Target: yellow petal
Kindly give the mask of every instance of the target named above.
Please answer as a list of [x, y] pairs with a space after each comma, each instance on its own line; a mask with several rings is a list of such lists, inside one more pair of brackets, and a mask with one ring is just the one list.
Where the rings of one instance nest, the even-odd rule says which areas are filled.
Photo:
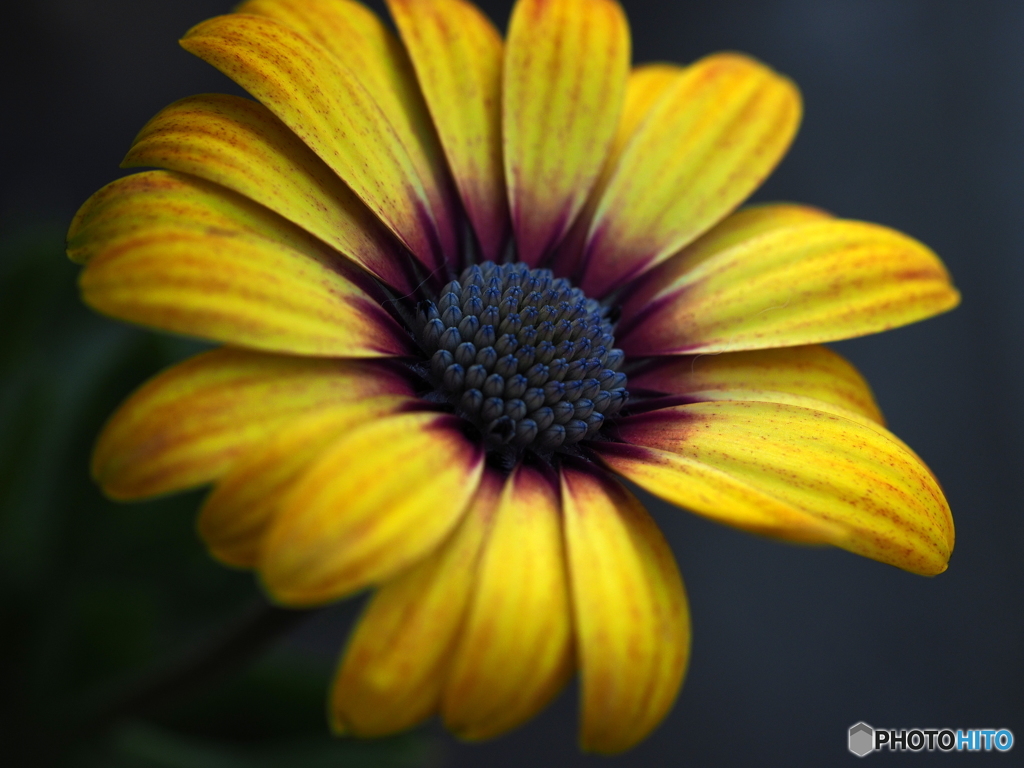
[[[848, 361], [826, 347], [810, 346], [705, 355], [656, 358], [638, 372], [630, 375], [630, 390], [652, 396], [667, 395], [670, 403], [739, 400], [783, 403], [834, 413], [872, 428], [878, 427], [887, 438], [896, 442], [914, 456], [914, 451], [896, 436], [884, 429], [885, 422], [867, 382]], [[648, 400], [648, 409], [666, 406], [666, 401]]]
[[444, 680], [476, 580], [477, 565], [500, 495], [503, 480], [495, 473], [486, 471], [477, 494], [455, 533], [427, 559], [380, 587], [365, 610], [351, 638], [330, 693], [333, 730], [365, 736], [385, 735], [409, 728], [438, 711]]
[[640, 502], [620, 484], [598, 472], [563, 469], [563, 507], [582, 689], [581, 748], [606, 754], [624, 751], [645, 738], [670, 710], [686, 671], [690, 646], [689, 612], [682, 581], [670, 548]]
[[847, 360], [825, 346], [807, 346], [703, 356], [675, 356], [657, 360], [637, 374], [631, 374], [629, 380], [630, 390], [684, 397], [689, 402], [720, 400], [750, 400], [785, 403], [827, 411], [849, 418], [861, 418], [884, 425], [884, 420], [867, 382]]
[[771, 231], [744, 241], [705, 260], [674, 283], [672, 292], [651, 302], [644, 313], [618, 328], [618, 343], [627, 353], [637, 355], [730, 351], [818, 343], [869, 334], [920, 320], [953, 308], [960, 300], [940, 259], [924, 245], [896, 231], [873, 224], [840, 220], [826, 220]]
[[476, 232], [484, 259], [499, 260], [508, 230], [508, 213], [502, 162], [501, 125], [501, 82], [503, 46], [500, 34], [480, 10], [464, 0], [391, 0], [388, 4], [411, 58], [461, 196], [463, 205]]
[[918, 574], [933, 575], [944, 571], [954, 543], [953, 519], [936, 479], [920, 460], [878, 426], [871, 427], [827, 412], [776, 403], [724, 401], [679, 406], [619, 421], [620, 436], [630, 445], [601, 446], [602, 457], [610, 467], [655, 494], [714, 519], [752, 531], [791, 540], [831, 544]]
[[612, 145], [598, 178], [593, 187], [581, 212], [576, 218], [569, 232], [558, 247], [551, 267], [558, 275], [569, 276], [578, 281], [581, 276], [579, 270], [590, 226], [602, 195], [624, 149], [634, 133], [660, 98], [685, 70], [678, 66], [666, 64], [648, 64], [635, 66], [628, 77], [623, 108]]
[[611, 0], [517, 0], [510, 22], [503, 77], [503, 133], [506, 179], [519, 260], [535, 266], [564, 235], [584, 203], [608, 153], [621, 112], [629, 67], [630, 47], [628, 24], [620, 6]]
[[756, 61], [736, 54], [716, 54], [693, 64], [661, 97], [625, 147], [598, 206], [591, 228], [585, 255], [585, 274], [582, 286], [589, 295], [600, 296], [672, 255], [727, 215], [760, 184], [783, 155], [795, 133], [800, 117], [800, 96], [792, 83]]
[[374, 12], [356, 0], [332, 0], [312, 3], [307, 0], [249, 0], [236, 9], [238, 13], [259, 15], [276, 20], [328, 51], [348, 73], [361, 83], [377, 104], [407, 152], [422, 182], [435, 218], [443, 252], [447, 254], [455, 254], [457, 210], [445, 158], [406, 51], [398, 40]]
[[533, 468], [519, 467], [506, 486], [480, 566], [476, 588], [461, 639], [454, 654], [441, 708], [446, 726], [461, 738], [473, 740], [492, 737], [519, 725], [540, 710], [564, 685], [572, 671], [570, 608], [560, 525], [559, 498], [554, 482]]
[[624, 104], [606, 166], [609, 172], [613, 170], [623, 150], [646, 119], [655, 105], [687, 70], [674, 64], [655, 63], [635, 66], [629, 74]]
[[67, 237], [67, 252], [72, 261], [83, 265], [123, 241], [155, 229], [176, 226], [183, 230], [215, 234], [221, 232], [261, 238], [293, 250], [309, 250], [314, 258], [331, 253], [306, 233], [257, 204], [217, 185], [176, 172], [150, 171], [127, 176], [110, 183], [91, 196], [80, 208], [71, 223]]
[[294, 484], [266, 536], [259, 569], [265, 585], [274, 601], [288, 605], [313, 605], [328, 602], [389, 578], [427, 554], [452, 531], [475, 493], [482, 468], [482, 452], [458, 431], [460, 424], [454, 416], [434, 413], [411, 413], [381, 418], [343, 436], [323, 453]]
[[444, 234], [452, 225], [441, 221], [431, 202], [436, 196], [418, 172], [417, 165], [376, 99], [359, 79], [323, 48], [271, 18], [234, 14], [211, 19], [191, 29], [181, 42], [183, 47], [222, 71], [258, 99], [320, 157], [406, 245], [430, 269], [442, 264], [449, 238]]
[[329, 244], [404, 294], [416, 287], [408, 274], [407, 255], [376, 217], [318, 157], [261, 104], [235, 96], [210, 94], [188, 97], [162, 110], [142, 129], [122, 165], [126, 167], [158, 167], [193, 175], [223, 185], [269, 208]]
[[627, 325], [638, 315], [642, 314], [654, 300], [670, 295], [685, 283], [687, 274], [703, 261], [746, 241], [775, 230], [831, 219], [832, 215], [820, 209], [797, 204], [779, 203], [749, 206], [733, 213], [680, 252], [646, 273], [628, 288], [628, 295], [623, 298], [620, 327]]
[[156, 171], [129, 176], [104, 187], [83, 205], [69, 231], [69, 253], [89, 262], [79, 278], [84, 301], [103, 314], [160, 329], [270, 351], [322, 356], [372, 357], [407, 354], [411, 348], [408, 335], [356, 281], [367, 282], [352, 265], [313, 237], [259, 205], [218, 185], [175, 173]]
[[203, 505], [198, 521], [199, 531], [213, 556], [230, 565], [241, 567], [253, 567], [257, 565], [264, 534], [277, 514], [292, 484], [324, 450], [346, 432], [372, 420], [408, 407], [417, 401], [408, 395], [372, 396], [355, 401], [324, 405], [315, 411], [289, 421], [246, 452], [219, 481]]
[[399, 397], [413, 394], [406, 380], [393, 370], [378, 363], [289, 357], [225, 348], [200, 354], [157, 375], [126, 400], [105, 426], [98, 439], [92, 462], [92, 474], [109, 496], [119, 499], [138, 499], [201, 485], [222, 476], [247, 452], [261, 445], [289, 421], [335, 405], [386, 396]]

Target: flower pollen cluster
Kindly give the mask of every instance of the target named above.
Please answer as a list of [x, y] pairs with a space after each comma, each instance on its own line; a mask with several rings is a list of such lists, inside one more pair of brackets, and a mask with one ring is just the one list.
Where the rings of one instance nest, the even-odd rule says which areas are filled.
[[489, 448], [508, 446], [547, 454], [596, 435], [607, 418], [618, 412], [627, 401], [626, 375], [619, 371], [625, 354], [614, 347], [613, 324], [608, 310], [563, 278], [554, 278], [549, 269], [531, 269], [521, 263], [499, 264], [486, 262], [469, 267], [443, 288], [437, 301], [423, 301], [417, 309], [417, 338], [429, 361], [430, 374], [438, 395], [480, 430]]

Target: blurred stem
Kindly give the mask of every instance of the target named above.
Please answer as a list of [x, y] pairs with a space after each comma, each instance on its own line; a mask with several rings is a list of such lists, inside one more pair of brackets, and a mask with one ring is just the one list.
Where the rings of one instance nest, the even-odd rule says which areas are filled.
[[78, 725], [62, 742], [63, 747], [84, 739], [99, 735], [122, 718], [143, 716], [201, 691], [239, 670], [279, 639], [318, 611], [285, 609], [270, 605], [261, 598], [255, 601], [231, 622], [172, 662], [160, 665], [137, 680], [130, 683]]

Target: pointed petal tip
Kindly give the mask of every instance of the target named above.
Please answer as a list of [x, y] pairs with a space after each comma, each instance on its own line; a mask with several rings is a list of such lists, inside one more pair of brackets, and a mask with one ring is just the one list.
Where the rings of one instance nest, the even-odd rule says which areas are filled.
[[215, 25], [221, 20], [234, 14], [220, 14], [220, 15], [209, 18], [195, 24], [187, 30], [178, 40], [178, 44], [187, 51], [194, 52], [189, 48], [194, 38], [201, 36], [206, 28]]
[[957, 308], [962, 302], [962, 293], [950, 282], [947, 287], [948, 289], [948, 298], [946, 303], [942, 308], [938, 310], [937, 314], [939, 314], [950, 311]]
[[175, 469], [160, 467], [153, 471], [140, 470], [137, 463], [133, 461], [131, 456], [124, 455], [123, 446], [113, 445], [114, 438], [110, 438], [108, 430], [104, 429], [97, 439], [90, 462], [90, 476], [105, 498], [116, 503], [137, 503], [150, 501], [181, 492], [199, 488], [207, 484], [208, 480], [192, 477], [183, 482], [175, 478]]
[[704, 354], [815, 344], [868, 335], [920, 321], [953, 309], [959, 302], [959, 292], [952, 286], [947, 268], [930, 248], [912, 238], [888, 227], [856, 220], [828, 219], [779, 228], [732, 245], [699, 260], [641, 313], [633, 316], [618, 342], [631, 355]]
[[94, 466], [91, 470], [90, 474], [93, 481], [99, 488], [105, 498], [116, 503], [132, 503], [152, 500], [160, 497], [149, 495], [130, 485], [120, 485], [112, 475], [104, 472], [104, 468]]
[[836, 414], [783, 403], [720, 401], [681, 406], [639, 417], [630, 417], [619, 425], [622, 437], [636, 445], [603, 451], [602, 459], [613, 469], [665, 499], [736, 527], [790, 541], [805, 541], [813, 525], [833, 526], [822, 541], [913, 573], [928, 575], [940, 574], [949, 558], [954, 525], [947, 500], [933, 475], [920, 458], [882, 428]]

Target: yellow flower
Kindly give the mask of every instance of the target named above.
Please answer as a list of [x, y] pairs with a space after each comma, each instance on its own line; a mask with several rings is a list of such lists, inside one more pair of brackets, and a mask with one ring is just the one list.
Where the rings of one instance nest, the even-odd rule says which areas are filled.
[[462, 0], [389, 0], [401, 42], [367, 9], [349, 0], [249, 0], [237, 12], [204, 22], [187, 33], [182, 46], [226, 73], [258, 100], [204, 94], [173, 103], [143, 128], [123, 164], [163, 168], [119, 179], [93, 195], [70, 226], [69, 256], [85, 265], [80, 282], [86, 303], [113, 317], [226, 344], [154, 377], [128, 400], [106, 425], [95, 451], [93, 473], [110, 497], [132, 500], [212, 483], [198, 526], [215, 558], [257, 571], [271, 599], [288, 606], [314, 606], [377, 586], [342, 660], [330, 698], [335, 730], [367, 736], [395, 732], [437, 713], [463, 739], [490, 738], [529, 719], [579, 670], [582, 685], [581, 746], [601, 753], [625, 750], [644, 738], [672, 706], [686, 669], [690, 632], [686, 598], [673, 556], [649, 515], [613, 473], [698, 514], [783, 541], [829, 544], [923, 575], [943, 572], [953, 545], [953, 521], [937, 481], [913, 451], [888, 432], [867, 385], [851, 365], [819, 343], [885, 330], [948, 310], [959, 301], [942, 264], [924, 245], [889, 229], [789, 204], [736, 209], [776, 165], [796, 131], [802, 108], [790, 81], [742, 54], [716, 54], [688, 66], [630, 66], [630, 38], [624, 12], [611, 0], [518, 0], [505, 42], [478, 9]]

